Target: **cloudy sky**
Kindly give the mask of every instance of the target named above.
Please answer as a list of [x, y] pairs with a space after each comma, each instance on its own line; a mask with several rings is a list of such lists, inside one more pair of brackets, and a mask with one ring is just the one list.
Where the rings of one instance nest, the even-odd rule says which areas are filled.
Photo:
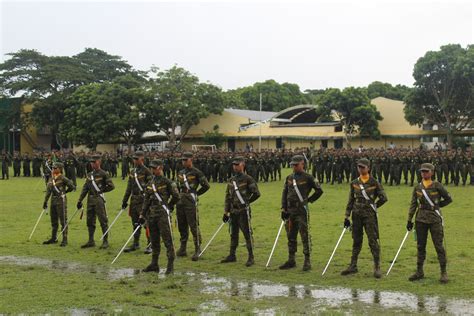
[[0, 0], [1, 37], [0, 44], [0, 62], [8, 58], [4, 54], [24, 48], [35, 49], [47, 55], [73, 55], [88, 47], [95, 47], [121, 56], [138, 69], [147, 70], [152, 64], [165, 69], [176, 63], [204, 79], [227, 89], [248, 85], [268, 79], [299, 84], [302, 89], [314, 89], [330, 87], [362, 86], [376, 80], [411, 85], [413, 64], [428, 50], [435, 50], [447, 43], [459, 43], [464, 46], [474, 42], [473, 1], [416, 1], [364, 2], [268, 1], [214, 2], [180, 1], [176, 2], [138, 1], [23, 1]]

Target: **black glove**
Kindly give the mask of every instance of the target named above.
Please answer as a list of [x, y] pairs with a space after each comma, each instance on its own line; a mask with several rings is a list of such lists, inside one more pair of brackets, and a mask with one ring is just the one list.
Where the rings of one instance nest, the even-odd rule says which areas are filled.
[[81, 209], [83, 206], [82, 202], [80, 201], [78, 202], [77, 203], [77, 209]]
[[140, 216], [138, 220], [138, 224], [140, 225], [144, 225], [146, 221], [146, 219], [144, 217]]
[[344, 218], [344, 228], [350, 228], [351, 224], [350, 220], [346, 218], [345, 220]]
[[412, 230], [414, 225], [412, 221], [408, 221], [406, 227], [407, 230], [410, 231]]
[[290, 213], [285, 211], [282, 211], [281, 214], [281, 219], [284, 221], [288, 220], [290, 217]]
[[44, 202], [43, 207], [43, 209], [47, 209], [48, 207], [48, 206], [47, 202]]
[[122, 205], [122, 209], [126, 209], [128, 205], [128, 203], [127, 202], [123, 202]]
[[226, 223], [230, 220], [230, 216], [225, 213], [224, 214], [222, 220], [225, 224]]

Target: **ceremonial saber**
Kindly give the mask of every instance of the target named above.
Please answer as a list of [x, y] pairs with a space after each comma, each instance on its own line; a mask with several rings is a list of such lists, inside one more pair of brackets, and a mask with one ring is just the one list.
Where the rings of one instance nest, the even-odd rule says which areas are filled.
[[130, 241], [134, 236], [137, 231], [141, 228], [141, 225], [137, 225], [136, 229], [135, 229], [126, 242], [117, 255], [111, 263], [111, 264], [115, 264], [114, 263], [122, 253]]
[[28, 241], [30, 241], [41, 219], [43, 215], [47, 210], [46, 208], [44, 209], [43, 209], [38, 218], [30, 235], [28, 239]]
[[322, 275], [324, 275], [328, 268], [338, 247], [347, 229], [348, 228], [344, 227], [342, 232], [333, 251], [327, 264], [323, 272], [322, 271]]
[[397, 259], [400, 252], [410, 232], [411, 231], [407, 231], [398, 250], [396, 254], [394, 259], [393, 260], [387, 273], [386, 276], [388, 276]]
[[105, 236], [110, 230], [119, 217], [123, 212], [125, 209], [126, 208], [122, 208], [116, 216], [110, 225], [100, 239], [100, 240], [104, 240], [103, 239]]
[[214, 234], [204, 248], [198, 256], [199, 257], [203, 254], [208, 247], [214, 239], [225, 224], [226, 223], [222, 223]]
[[281, 233], [281, 231], [284, 225], [285, 221], [282, 220], [281, 224], [278, 231], [274, 244], [271, 251], [270, 255], [266, 264], [266, 268], [268, 268], [270, 262], [272, 257], [278, 241], [279, 237]]

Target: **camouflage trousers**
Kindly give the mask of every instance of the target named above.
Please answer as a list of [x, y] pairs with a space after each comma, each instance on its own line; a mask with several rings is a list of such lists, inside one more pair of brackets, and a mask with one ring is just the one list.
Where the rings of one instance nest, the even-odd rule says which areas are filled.
[[172, 261], [175, 257], [172, 233], [170, 225], [171, 221], [171, 217], [168, 221], [168, 215], [163, 211], [158, 215], [148, 218], [147, 223], [150, 234], [151, 245], [152, 249], [152, 253], [155, 255], [159, 255], [161, 251], [161, 238], [167, 250], [167, 258]]
[[242, 232], [246, 241], [246, 247], [249, 253], [249, 254], [253, 254], [252, 244], [253, 244], [252, 240], [253, 236], [251, 234], [251, 227], [249, 226], [249, 222], [246, 210], [245, 209], [236, 212], [232, 210], [230, 217], [230, 222], [229, 224], [231, 240], [230, 247], [230, 254], [235, 256], [236, 250], [238, 246], [239, 238], [239, 231], [243, 231]]
[[[52, 230], [52, 237], [54, 240], [57, 236], [59, 226], [59, 222], [61, 225], [61, 229], [65, 229], [64, 228], [67, 222], [67, 200], [65, 196], [64, 200], [64, 204], [62, 197], [53, 197], [51, 201], [50, 210], [50, 215]], [[63, 239], [67, 240], [68, 230], [67, 227], [63, 233]]]
[[[99, 197], [93, 196], [89, 196], [87, 203], [87, 224], [89, 232], [89, 239], [93, 239], [94, 234], [96, 227], [96, 219], [98, 218], [103, 234], [107, 231], [108, 227], [108, 218], [104, 201]], [[108, 235], [103, 238], [107, 239]]]
[[192, 198], [186, 196], [182, 196], [180, 200], [176, 206], [177, 208], [177, 217], [178, 227], [180, 234], [180, 239], [181, 243], [186, 243], [188, 239], [189, 235], [189, 230], [191, 230], [195, 246], [200, 246], [202, 242], [201, 233], [199, 227], [198, 209], [194, 202], [190, 200]]
[[310, 235], [308, 221], [308, 217], [305, 209], [301, 208], [294, 212], [290, 212], [290, 218], [286, 221], [285, 226], [286, 231], [288, 240], [288, 250], [290, 256], [294, 256], [297, 251], [297, 237], [299, 231], [301, 238], [303, 245], [303, 252], [306, 256], [310, 256]]
[[444, 246], [443, 247], [444, 230], [441, 222], [429, 224], [417, 221], [416, 222], [417, 249], [417, 265], [422, 266], [425, 260], [426, 256], [426, 247], [428, 236], [429, 231], [437, 254], [440, 265], [442, 269], [446, 267], [447, 262], [446, 253]]
[[373, 258], [376, 263], [380, 262], [380, 246], [378, 240], [378, 227], [377, 218], [374, 212], [372, 210], [370, 213], [361, 215], [354, 213], [352, 215], [352, 236], [353, 240], [352, 255], [351, 263], [355, 265], [357, 264], [358, 257], [362, 248], [364, 231], [365, 230], [368, 240], [369, 245]]
[[[142, 208], [144, 200], [144, 197], [141, 195], [132, 195], [130, 201], [129, 211], [129, 215], [131, 219], [133, 230], [134, 231], [139, 224], [138, 223], [139, 218]], [[135, 233], [134, 238], [135, 243], [138, 243], [141, 235], [141, 228]]]

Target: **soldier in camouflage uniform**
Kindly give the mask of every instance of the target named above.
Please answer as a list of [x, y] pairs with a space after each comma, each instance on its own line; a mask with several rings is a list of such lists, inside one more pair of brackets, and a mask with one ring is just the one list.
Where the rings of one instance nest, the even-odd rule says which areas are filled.
[[[58, 218], [63, 229], [65, 228], [67, 221], [67, 201], [66, 194], [76, 189], [72, 181], [62, 175], [63, 164], [59, 162], [53, 163], [53, 174], [47, 185], [45, 197], [43, 205], [43, 209], [47, 209], [48, 205], [48, 201], [51, 196], [50, 212], [52, 231], [51, 238], [43, 242], [43, 244], [52, 244], [57, 243], [58, 222]], [[68, 229], [66, 228], [62, 235], [62, 241], [60, 245], [62, 247], [66, 246], [67, 244]]]
[[[135, 167], [130, 172], [126, 190], [122, 202], [122, 210], [127, 208], [129, 199], [130, 199], [129, 216], [131, 217], [132, 231], [134, 231], [139, 225], [138, 220], [141, 212], [142, 212], [145, 190], [146, 185], [152, 178], [152, 174], [150, 170], [144, 166], [144, 151], [138, 151], [133, 154], [133, 160]], [[140, 248], [139, 244], [141, 232], [140, 228], [135, 234], [133, 244], [124, 250], [124, 252], [129, 252], [134, 251]], [[145, 253], [151, 253], [150, 249], [146, 249]]]
[[210, 187], [206, 178], [202, 172], [193, 166], [192, 160], [193, 156], [191, 152], [184, 152], [182, 158], [182, 163], [184, 168], [179, 172], [177, 177], [180, 196], [179, 202], [177, 204], [177, 216], [178, 226], [180, 233], [180, 248], [177, 253], [177, 256], [186, 256], [186, 248], [190, 229], [193, 236], [195, 251], [192, 260], [197, 262], [200, 251], [201, 241], [201, 234], [199, 228], [198, 205], [198, 197], [208, 191]]
[[159, 272], [158, 260], [161, 249], [160, 237], [162, 239], [167, 251], [167, 258], [168, 260], [166, 274], [173, 273], [173, 264], [175, 256], [172, 233], [171, 220], [171, 213], [175, 205], [179, 199], [179, 193], [176, 184], [163, 176], [163, 160], [152, 160], [149, 165], [153, 172], [153, 179], [146, 185], [143, 206], [139, 220], [139, 224], [144, 224], [146, 220], [150, 232], [150, 236], [152, 247], [152, 262], [142, 271], [147, 272]]
[[243, 157], [235, 157], [232, 162], [234, 174], [229, 180], [226, 191], [225, 200], [225, 208], [223, 218], [224, 223], [230, 222], [231, 239], [229, 255], [220, 263], [236, 262], [236, 251], [239, 239], [239, 228], [244, 235], [248, 252], [248, 259], [245, 266], [251, 267], [254, 263], [253, 234], [251, 224], [251, 215], [250, 204], [260, 197], [260, 193], [258, 189], [256, 181], [250, 176], [244, 173], [245, 161]]
[[408, 217], [407, 230], [411, 231], [414, 225], [412, 221], [415, 215], [415, 220], [417, 240], [417, 269], [416, 273], [409, 277], [410, 282], [424, 278], [423, 264], [426, 257], [426, 247], [428, 235], [428, 230], [431, 234], [432, 240], [437, 253], [440, 266], [441, 274], [440, 283], [448, 283], [448, 278], [446, 270], [447, 261], [445, 248], [443, 247], [444, 231], [444, 223], [440, 208], [450, 204], [452, 200], [449, 194], [440, 182], [430, 180], [435, 167], [429, 163], [423, 163], [421, 167], [422, 182], [415, 186], [413, 192]]
[[[104, 234], [108, 228], [108, 219], [106, 209], [106, 203], [104, 193], [112, 191], [115, 188], [111, 178], [105, 171], [101, 169], [101, 155], [93, 155], [90, 160], [92, 171], [86, 175], [86, 181], [84, 185], [77, 204], [77, 208], [81, 209], [83, 205], [82, 202], [86, 195], [88, 196], [87, 203], [87, 223], [89, 239], [87, 243], [81, 246], [81, 248], [95, 247], [94, 235], [96, 227], [96, 218], [98, 218], [103, 232]], [[100, 248], [105, 249], [109, 247], [108, 238], [108, 233], [103, 237], [103, 242]]]
[[17, 153], [15, 153], [14, 156], [13, 161], [13, 165], [14, 177], [20, 177], [21, 173], [21, 160], [22, 162], [21, 156]]
[[66, 175], [74, 184], [75, 186], [77, 185], [76, 178], [76, 168], [78, 164], [78, 160], [77, 159], [72, 152], [70, 152], [64, 162], [65, 169]]
[[349, 198], [345, 214], [344, 227], [349, 228], [351, 224], [349, 219], [352, 213], [352, 234], [353, 242], [351, 263], [348, 268], [341, 272], [341, 275], [348, 275], [358, 272], [357, 263], [359, 254], [362, 248], [363, 240], [363, 233], [365, 229], [372, 254], [374, 262], [374, 277], [381, 278], [380, 263], [380, 256], [379, 231], [377, 213], [377, 209], [387, 202], [387, 197], [381, 184], [369, 174], [369, 161], [365, 158], [357, 160], [357, 165], [359, 173], [359, 177], [351, 182]]
[[[311, 240], [309, 227], [310, 221], [308, 203], [314, 203], [323, 193], [319, 184], [311, 175], [304, 172], [304, 165], [305, 163], [303, 155], [294, 155], [290, 163], [293, 168], [293, 174], [290, 174], [285, 180], [282, 196], [281, 219], [286, 222], [285, 228], [287, 233], [289, 260], [279, 267], [281, 269], [288, 269], [296, 267], [295, 255], [297, 251], [297, 235], [299, 231], [303, 244], [303, 252], [305, 256], [303, 271], [307, 271], [311, 269], [310, 256], [311, 248]], [[310, 195], [311, 190], [315, 191]]]

